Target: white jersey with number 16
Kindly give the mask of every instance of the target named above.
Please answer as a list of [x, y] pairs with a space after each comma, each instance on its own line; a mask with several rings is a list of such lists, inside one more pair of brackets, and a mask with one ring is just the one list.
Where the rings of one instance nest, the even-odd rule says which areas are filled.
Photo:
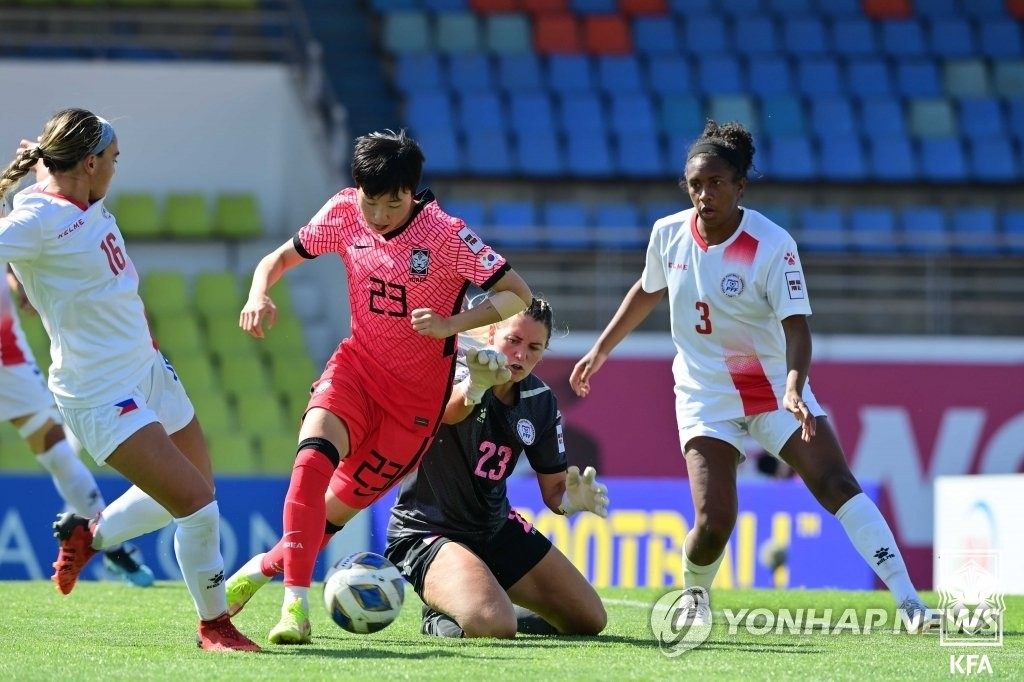
[[708, 246], [697, 230], [694, 208], [662, 218], [654, 224], [640, 284], [647, 293], [667, 288], [670, 304], [671, 326], [676, 352], [673, 366], [679, 423], [722, 421], [780, 409], [787, 375], [784, 335], [780, 321], [792, 315], [811, 315], [804, 277], [795, 242], [787, 232], [756, 211], [745, 209], [738, 229], [725, 243]]

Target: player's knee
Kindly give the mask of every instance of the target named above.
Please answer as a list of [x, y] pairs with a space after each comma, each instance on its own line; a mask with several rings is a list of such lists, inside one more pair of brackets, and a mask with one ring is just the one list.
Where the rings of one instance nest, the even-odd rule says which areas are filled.
[[723, 512], [717, 513], [713, 512], [699, 515], [694, 526], [694, 530], [697, 534], [697, 540], [700, 546], [721, 551], [726, 547], [732, 534], [735, 518]]
[[467, 638], [487, 638], [510, 639], [515, 637], [517, 630], [517, 622], [514, 610], [509, 606], [498, 604], [477, 609], [473, 609], [466, 615], [457, 619]]
[[850, 499], [862, 491], [855, 477], [847, 471], [824, 476], [819, 483], [817, 497], [823, 506], [834, 513]]
[[596, 604], [591, 605], [591, 607], [581, 611], [573, 624], [572, 631], [561, 633], [563, 634], [585, 636], [594, 636], [602, 632], [607, 625], [607, 613], [599, 599]]

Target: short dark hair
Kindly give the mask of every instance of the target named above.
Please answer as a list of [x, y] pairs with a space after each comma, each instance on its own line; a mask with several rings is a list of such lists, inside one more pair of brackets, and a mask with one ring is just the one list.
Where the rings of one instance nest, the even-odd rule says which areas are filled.
[[420, 184], [425, 157], [417, 142], [407, 135], [404, 129], [397, 132], [388, 129], [367, 134], [356, 139], [351, 168], [353, 178], [357, 187], [361, 188], [365, 194], [375, 197], [386, 194], [393, 196], [406, 189], [415, 194]]
[[724, 147], [727, 152], [726, 160], [735, 167], [739, 177], [746, 177], [753, 165], [753, 159], [755, 152], [752, 135], [743, 125], [737, 122], [732, 122], [721, 125], [709, 118], [701, 135], [691, 146], [687, 156], [688, 160], [693, 154], [694, 146], [711, 144]]

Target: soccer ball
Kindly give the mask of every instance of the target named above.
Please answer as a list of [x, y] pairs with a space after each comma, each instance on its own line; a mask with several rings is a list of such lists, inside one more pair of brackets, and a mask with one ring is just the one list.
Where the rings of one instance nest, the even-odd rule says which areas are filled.
[[324, 602], [326, 610], [335, 623], [347, 631], [360, 634], [376, 632], [386, 627], [396, 619], [402, 607], [405, 592], [404, 579], [396, 566], [383, 556], [370, 552], [363, 551], [351, 554], [341, 559], [331, 567], [324, 584]]

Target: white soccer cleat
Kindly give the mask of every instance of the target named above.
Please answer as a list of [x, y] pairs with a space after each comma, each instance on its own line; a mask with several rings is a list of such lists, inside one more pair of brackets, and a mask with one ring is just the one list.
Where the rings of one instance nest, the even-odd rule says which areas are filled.
[[925, 634], [938, 629], [942, 616], [942, 612], [928, 608], [920, 599], [907, 598], [898, 606], [897, 615], [901, 619], [909, 634]]
[[712, 617], [708, 593], [703, 587], [691, 587], [684, 590], [679, 609], [675, 617], [674, 625], [677, 629], [699, 627], [710, 627], [712, 623]]

